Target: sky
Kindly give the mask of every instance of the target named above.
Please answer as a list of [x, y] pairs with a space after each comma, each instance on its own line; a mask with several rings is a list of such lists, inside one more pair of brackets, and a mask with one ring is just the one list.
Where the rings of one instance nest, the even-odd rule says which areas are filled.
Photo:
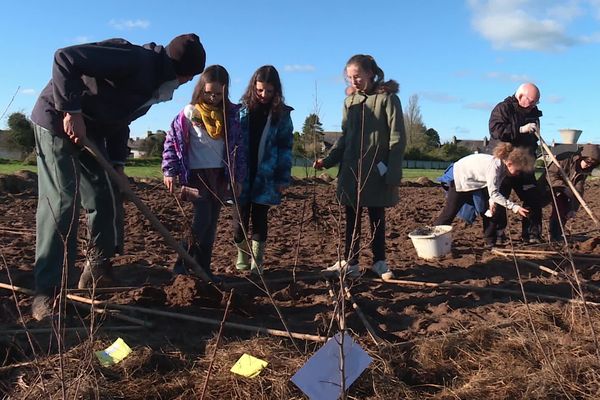
[[[400, 83], [399, 97], [406, 110], [410, 96], [417, 94], [424, 125], [437, 131], [444, 142], [455, 136], [460, 139], [481, 139], [488, 134], [489, 115], [495, 104], [514, 93], [520, 83], [530, 81], [538, 85], [541, 91], [540, 109], [544, 112], [540, 132], [547, 142], [560, 141], [559, 129], [570, 128], [584, 131], [579, 142], [600, 143], [600, 0], [428, 0], [412, 1], [380, 0], [374, 3], [351, 0], [277, 0], [201, 1], [109, 0], [100, 2], [11, 0], [4, 2], [0, 20], [1, 53], [0, 72], [0, 128], [6, 129], [6, 117], [16, 110], [29, 115], [38, 95], [50, 78], [53, 53], [58, 48], [117, 37], [124, 38], [135, 44], [153, 42], [165, 45], [178, 34], [193, 32], [199, 35], [207, 53], [207, 65], [221, 64], [229, 71], [231, 78], [230, 98], [238, 102], [253, 72], [262, 65], [272, 64], [280, 71], [286, 103], [295, 109], [292, 114], [295, 130], [301, 131], [305, 118], [312, 112], [318, 114], [326, 131], [339, 131], [345, 89], [344, 70], [346, 61], [354, 54], [371, 54], [385, 73], [386, 79], [394, 79]], [[145, 137], [148, 130], [168, 129], [170, 122], [190, 99], [197, 78], [177, 90], [172, 101], [155, 105], [147, 114], [131, 124], [131, 137]]]

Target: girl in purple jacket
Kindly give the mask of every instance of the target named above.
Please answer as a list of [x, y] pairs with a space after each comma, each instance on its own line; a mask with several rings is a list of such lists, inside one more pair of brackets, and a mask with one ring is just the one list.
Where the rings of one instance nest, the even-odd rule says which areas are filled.
[[[194, 206], [194, 214], [192, 226], [193, 244], [190, 251], [204, 271], [212, 277], [210, 266], [218, 219], [222, 204], [240, 193], [241, 186], [246, 176], [246, 149], [242, 138], [239, 120], [239, 106], [230, 102], [228, 94], [229, 75], [225, 68], [219, 65], [206, 67], [193, 92], [191, 104], [187, 105], [174, 119], [165, 140], [162, 163], [163, 181], [169, 191], [173, 192], [177, 182], [182, 188], [182, 197], [192, 201]], [[173, 272], [178, 273], [186, 272], [182, 260], [178, 260]]]

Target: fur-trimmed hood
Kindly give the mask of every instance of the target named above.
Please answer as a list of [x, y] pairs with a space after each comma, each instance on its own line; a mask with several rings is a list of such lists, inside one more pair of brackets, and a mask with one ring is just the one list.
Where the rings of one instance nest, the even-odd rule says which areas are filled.
[[[373, 92], [374, 95], [376, 93], [379, 94], [385, 93], [390, 94], [397, 94], [399, 91], [399, 84], [394, 80], [388, 80], [378, 85]], [[348, 86], [345, 92], [347, 96], [349, 96], [358, 92], [358, 90], [351, 86]]]

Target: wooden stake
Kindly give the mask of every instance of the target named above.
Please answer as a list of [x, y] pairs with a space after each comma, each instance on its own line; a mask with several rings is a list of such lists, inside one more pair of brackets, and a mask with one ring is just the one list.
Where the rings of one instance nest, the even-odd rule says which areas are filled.
[[124, 286], [122, 287], [97, 287], [93, 289], [85, 289], [67, 288], [66, 291], [68, 293], [92, 293], [92, 292], [96, 294], [121, 292], [140, 289], [144, 287], [136, 286]]
[[596, 218], [593, 213], [584, 200], [568, 177], [552, 152], [543, 139], [538, 131], [533, 131], [539, 140], [542, 147], [546, 152], [552, 162], [556, 165], [563, 180], [569, 187], [572, 193], [576, 198], [587, 213], [596, 225], [597, 226], [599, 225], [599, 221]]
[[[108, 308], [132, 311], [149, 314], [203, 323], [214, 325], [219, 325], [220, 321], [208, 318], [172, 312], [151, 309], [142, 307], [117, 304], [101, 300], [96, 300], [86, 299], [93, 301], [95, 305], [102, 305]], [[297, 339], [314, 341], [319, 342], [324, 342], [328, 339], [322, 336], [300, 333], [290, 332], [257, 326], [231, 322], [225, 322], [226, 327], [254, 332], [267, 334], [284, 337], [292, 337]]]
[[354, 309], [361, 320], [366, 329], [374, 343], [379, 346], [383, 343], [383, 339], [378, 336], [375, 330], [369, 322], [356, 301], [352, 295], [349, 289], [344, 285], [343, 289], [347, 298], [351, 303]]
[[206, 391], [210, 377], [212, 368], [216, 355], [219, 346], [224, 324], [226, 319], [227, 318], [232, 297], [233, 297], [234, 289], [231, 289], [224, 313], [223, 318], [220, 325], [214, 350], [212, 354], [211, 360], [207, 369], [207, 375], [203, 387], [201, 395], [200, 400], [204, 399]]
[[[0, 330], [0, 336], [11, 335], [34, 334], [43, 334], [52, 333], [56, 331], [54, 328], [30, 328], [26, 329], [22, 329]], [[143, 327], [138, 325], [133, 325], [129, 326], [98, 326], [98, 329], [109, 331], [115, 330], [117, 331], [121, 330], [123, 331], [136, 330], [143, 329]], [[63, 328], [64, 332], [89, 332], [89, 327], [67, 327]]]
[[[136, 318], [118, 312], [104, 308], [90, 307], [94, 312], [100, 314], [107, 314], [112, 317], [125, 321], [130, 322], [147, 328], [154, 327], [152, 322], [143, 320]], [[94, 305], [92, 300], [86, 298], [71, 294], [67, 294], [66, 297], [70, 303], [77, 307], [81, 307], [83, 306], [87, 309], [91, 309], [82, 305], [85, 304], [92, 306]]]
[[153, 226], [161, 235], [167, 244], [177, 252], [177, 254], [183, 258], [185, 262], [192, 266], [195, 273], [205, 282], [213, 285], [221, 295], [225, 295], [214, 283], [212, 279], [208, 276], [204, 270], [196, 261], [178, 242], [152, 212], [135, 194], [121, 175], [115, 171], [113, 167], [98, 150], [96, 146], [86, 137], [81, 141], [84, 147], [98, 162], [106, 171], [110, 176], [113, 181], [127, 198], [135, 204], [140, 211], [150, 222]]
[[[115, 318], [137, 324], [143, 327], [151, 327], [154, 325], [150, 322], [146, 321], [136, 318], [121, 314], [118, 314], [113, 312], [108, 314]], [[32, 296], [36, 293], [29, 289], [7, 284], [0, 282], [0, 288], [18, 292]], [[92, 305], [92, 300], [82, 297], [70, 294], [67, 294], [66, 297], [68, 301], [77, 307], [77, 302]], [[101, 313], [105, 313], [106, 310], [99, 308], [93, 308], [94, 312]]]
[[[522, 298], [522, 292], [517, 290], [489, 287], [481, 287], [470, 285], [460, 284], [438, 283], [419, 281], [412, 281], [392, 279], [393, 280], [385, 280], [376, 278], [371, 280], [375, 282], [387, 283], [405, 286], [420, 287], [436, 288], [448, 290], [468, 290], [484, 292], [495, 292], [513, 295], [516, 295]], [[544, 299], [568, 302], [568, 303], [581, 305], [584, 304], [600, 307], [600, 303], [585, 301], [558, 296], [535, 293], [528, 292], [527, 295], [533, 297]]]

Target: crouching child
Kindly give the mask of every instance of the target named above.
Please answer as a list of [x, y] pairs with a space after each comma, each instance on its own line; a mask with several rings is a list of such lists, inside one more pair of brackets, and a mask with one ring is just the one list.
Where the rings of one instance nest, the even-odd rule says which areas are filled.
[[509, 200], [500, 193], [500, 185], [506, 176], [515, 176], [523, 172], [527, 173], [533, 171], [534, 161], [533, 156], [526, 148], [516, 147], [506, 142], [501, 142], [494, 149], [493, 155], [485, 154], [472, 154], [462, 158], [453, 165], [453, 179], [448, 184], [448, 189], [445, 206], [433, 224], [438, 225], [450, 225], [457, 214], [466, 203], [472, 203], [475, 195], [482, 198], [483, 209], [477, 210], [482, 214], [485, 245], [489, 249], [496, 244], [498, 228], [506, 225], [506, 213], [500, 211], [499, 207], [504, 207], [526, 218], [529, 210]]
[[[574, 217], [580, 205], [570, 187], [561, 174], [559, 168], [556, 164], [552, 163], [538, 181], [538, 186], [542, 189], [544, 205], [552, 204], [552, 211], [549, 221], [549, 231], [551, 241], [561, 241], [563, 237], [562, 233], [561, 224]], [[557, 158], [558, 163], [579, 194], [583, 197], [584, 191], [584, 185], [587, 178], [591, 173], [593, 169], [600, 165], [600, 146], [592, 144], [586, 144], [579, 151], [560, 154]]]

